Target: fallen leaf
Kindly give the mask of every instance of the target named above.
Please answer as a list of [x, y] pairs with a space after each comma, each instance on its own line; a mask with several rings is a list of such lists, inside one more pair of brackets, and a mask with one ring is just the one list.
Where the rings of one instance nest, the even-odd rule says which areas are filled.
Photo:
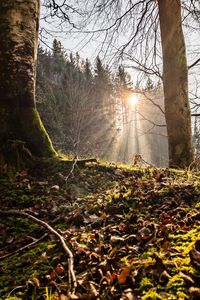
[[111, 236], [110, 241], [112, 244], [119, 244], [124, 242], [125, 240], [125, 239], [119, 236]]
[[180, 275], [181, 278], [184, 279], [185, 282], [191, 286], [194, 285], [194, 280], [189, 276], [181, 272]]
[[133, 293], [132, 289], [129, 288], [129, 289], [124, 290], [122, 294], [122, 298], [121, 296], [120, 300], [137, 300], [138, 299], [136, 295]]
[[164, 250], [168, 250], [170, 248], [170, 244], [169, 241], [165, 240], [164, 240], [161, 246]]
[[52, 187], [51, 185], [51, 190], [59, 190], [61, 188], [57, 185], [53, 185]]
[[123, 283], [124, 285], [127, 279], [127, 276], [129, 276], [131, 271], [131, 268], [129, 267], [125, 267], [127, 268], [123, 269], [118, 277], [118, 283], [122, 285]]
[[159, 280], [161, 282], [167, 282], [171, 277], [167, 271], [165, 269], [161, 274]]
[[190, 295], [191, 296], [193, 300], [199, 300], [200, 298], [200, 288], [194, 287], [190, 287], [189, 291]]
[[58, 276], [58, 275], [63, 273], [64, 271], [64, 269], [62, 265], [60, 264], [59, 263], [53, 271], [52, 271], [50, 275], [46, 275], [49, 276], [46, 278], [50, 279], [54, 279], [53, 278]]
[[200, 261], [200, 252], [194, 249], [192, 251], [191, 249], [189, 253], [190, 259], [192, 264], [194, 264], [198, 263], [199, 265]]

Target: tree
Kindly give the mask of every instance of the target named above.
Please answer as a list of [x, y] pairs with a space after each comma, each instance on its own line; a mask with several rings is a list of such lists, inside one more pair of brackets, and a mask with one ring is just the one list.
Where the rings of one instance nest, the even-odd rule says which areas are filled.
[[193, 160], [192, 138], [191, 127], [191, 118], [188, 97], [188, 70], [184, 38], [182, 29], [181, 18], [181, 0], [159, 0], [158, 2], [161, 37], [163, 56], [163, 82], [165, 101], [165, 114], [167, 126], [169, 149], [169, 153], [170, 165], [179, 166], [183, 167], [189, 165]]
[[[0, 117], [1, 121], [0, 132], [0, 164], [8, 163], [11, 157], [14, 161], [15, 154], [17, 158], [19, 156], [13, 152], [21, 151], [26, 149], [25, 153], [31, 156], [31, 154], [38, 157], [54, 157], [56, 154], [49, 137], [41, 121], [35, 106], [35, 83], [36, 65], [38, 41], [38, 32], [40, 1], [36, 0], [23, 1], [19, 0], [4, 0], [0, 2], [0, 94]], [[16, 164], [16, 161], [11, 162]]]
[[94, 68], [95, 78], [94, 83], [95, 89], [95, 93], [96, 93], [95, 97], [95, 101], [94, 105], [98, 108], [102, 108], [105, 103], [107, 96], [105, 92], [106, 91], [108, 87], [108, 83], [106, 70], [99, 56], [97, 56], [95, 64], [95, 70]]
[[61, 42], [56, 39], [53, 40], [53, 46], [52, 44], [53, 50], [53, 55], [54, 57], [58, 56], [59, 57], [63, 57], [64, 55], [63, 47], [62, 46]]
[[119, 101], [121, 105], [122, 121], [123, 119], [123, 126], [128, 123], [128, 116], [129, 110], [128, 103], [128, 99], [130, 96], [132, 92], [132, 86], [130, 75], [127, 73], [122, 65], [121, 64], [118, 68], [118, 71], [116, 75], [116, 97]]
[[[91, 8], [92, 3], [87, 0], [87, 8], [89, 12], [87, 19], [93, 22], [95, 13], [97, 17], [95, 27], [93, 31], [87, 31], [91, 34], [102, 32], [105, 50], [108, 51], [108, 43], [112, 52], [115, 49], [119, 57], [131, 59], [137, 65], [136, 69], [145, 73], [145, 75], [151, 75], [158, 76], [163, 79], [165, 99], [166, 119], [169, 143], [169, 165], [183, 167], [190, 165], [193, 159], [190, 112], [188, 96], [188, 77], [184, 38], [182, 30], [181, 11], [181, 5], [189, 1], [173, 0], [144, 0], [124, 1], [123, 5], [118, 1], [110, 1], [107, 3], [101, 0], [96, 0]], [[159, 66], [160, 61], [159, 44], [159, 24], [160, 22], [161, 42], [163, 53], [163, 77], [160, 73]], [[123, 35], [120, 43], [119, 36], [120, 29]], [[194, 7], [199, 1], [191, 1]], [[133, 51], [137, 48], [138, 51]]]
[[88, 59], [86, 59], [84, 67], [84, 72], [86, 83], [86, 84], [90, 84], [91, 85], [92, 78], [92, 74], [91, 67], [90, 63]]

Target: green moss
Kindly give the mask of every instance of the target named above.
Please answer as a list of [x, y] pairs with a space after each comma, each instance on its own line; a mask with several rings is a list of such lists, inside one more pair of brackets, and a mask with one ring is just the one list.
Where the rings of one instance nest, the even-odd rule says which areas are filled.
[[193, 243], [195, 242], [199, 235], [199, 227], [197, 226], [193, 226], [195, 227], [190, 230], [186, 231], [177, 231], [173, 233], [170, 233], [168, 237], [172, 245], [173, 244], [175, 246], [178, 251], [183, 251], [183, 254], [187, 255], [192, 248], [193, 247]]
[[195, 206], [196, 209], [200, 209], [200, 202], [198, 202]]
[[153, 287], [153, 283], [151, 282], [149, 278], [145, 277], [143, 277], [140, 283], [140, 290], [142, 291], [147, 290]]
[[[157, 234], [158, 230], [163, 227], [156, 210], [171, 198], [168, 196], [169, 188], [162, 189], [163, 185], [156, 181], [156, 173], [161, 171], [144, 168], [120, 168], [119, 175], [124, 174], [118, 178], [116, 165], [98, 163], [96, 166], [89, 165], [74, 171], [74, 178], [69, 178], [69, 195], [70, 205], [66, 196], [66, 191], [59, 182], [59, 193], [63, 193], [63, 197], [55, 196], [51, 190], [51, 186], [57, 183], [57, 173], [68, 174], [71, 168], [71, 162], [57, 159], [38, 159], [37, 163], [31, 170], [31, 178], [26, 175], [17, 181], [18, 188], [4, 178], [0, 179], [0, 190], [1, 196], [0, 205], [18, 209], [31, 208], [39, 213], [39, 217], [50, 223], [55, 217], [52, 213], [51, 202], [55, 200], [56, 210], [56, 218], [61, 213], [61, 221], [53, 223], [53, 227], [64, 231], [71, 226], [70, 222], [66, 223], [63, 219], [73, 207], [73, 199], [81, 198], [81, 205], [85, 205], [86, 213], [99, 216], [101, 229], [92, 225], [71, 231], [72, 239], [78, 242], [80, 246], [87, 246], [88, 251], [93, 251], [98, 254], [105, 251], [105, 257], [109, 257], [109, 244], [113, 251], [111, 256], [112, 264], [112, 271], [119, 275], [119, 270], [131, 265], [132, 270], [130, 279], [136, 270], [134, 290], [140, 299], [181, 299], [187, 299], [189, 293], [180, 275], [181, 271], [188, 274], [197, 272], [190, 263], [189, 251], [193, 248], [195, 240], [198, 239], [199, 229], [194, 223], [190, 227], [179, 225], [180, 218], [177, 213], [172, 218], [172, 222], [176, 228], [168, 231], [166, 236]], [[39, 244], [35, 249], [21, 255], [16, 255], [0, 262], [0, 270], [4, 270], [0, 277], [0, 299], [6, 299], [6, 295], [14, 299], [32, 300], [41, 299], [45, 292], [45, 286], [52, 290], [52, 296], [56, 290], [55, 286], [51, 287], [45, 276], [60, 262], [66, 267], [66, 257], [60, 247], [51, 242], [45, 242], [44, 247]], [[194, 182], [181, 188], [181, 184], [186, 180], [186, 175], [183, 171], [179, 173], [164, 171], [164, 176], [170, 179], [170, 191], [174, 193], [172, 197], [181, 202], [186, 215], [192, 214], [198, 211], [198, 206], [194, 209], [195, 203], [189, 204], [181, 197], [188, 193], [188, 198], [192, 197]], [[5, 221], [6, 229], [4, 238], [15, 236], [17, 241], [26, 235], [37, 236], [37, 226], [28, 220], [10, 217]], [[130, 234], [137, 234], [140, 229], [150, 224], [155, 224], [155, 236], [148, 242], [144, 241], [137, 247], [139, 243], [131, 242], [113, 245], [109, 239], [111, 234], [124, 237]], [[164, 280], [159, 280], [154, 272], [155, 254], [159, 256], [166, 267], [168, 274], [172, 276], [168, 283]], [[33, 298], [27, 294], [27, 282], [35, 278], [39, 279], [41, 284], [37, 291], [37, 297]], [[76, 246], [72, 245], [72, 249], [75, 259], [75, 268], [77, 276], [79, 275], [79, 258], [85, 255], [87, 261], [87, 253], [76, 254]], [[115, 299], [110, 291], [111, 287], [108, 283], [100, 296], [102, 300]], [[169, 241], [169, 246], [166, 250], [162, 248], [163, 237]], [[91, 254], [91, 264], [98, 265], [97, 261], [101, 262], [103, 256], [92, 261], [93, 257]], [[56, 278], [56, 283], [61, 284], [63, 278], [66, 284], [67, 275], [62, 278]], [[10, 291], [21, 284], [22, 288], [13, 292], [9, 295]], [[99, 279], [95, 272], [93, 279], [99, 285]], [[43, 186], [37, 183], [41, 181], [49, 182]], [[90, 263], [86, 271], [90, 273]], [[43, 215], [41, 209], [46, 210]], [[29, 182], [31, 187], [26, 188]], [[159, 187], [162, 191], [159, 196]], [[104, 224], [107, 229], [104, 233]], [[133, 185], [131, 180], [134, 176]], [[136, 216], [136, 221], [132, 217]]]
[[170, 192], [170, 189], [167, 187], [165, 187], [159, 190], [159, 196], [163, 197], [167, 196]]
[[36, 109], [32, 108], [27, 108], [29, 109], [23, 109], [21, 112], [21, 130], [22, 136], [27, 143], [28, 148], [29, 148], [34, 155], [41, 157], [53, 157], [57, 155], [55, 150], [54, 149], [51, 141], [45, 129], [38, 113]]
[[183, 279], [183, 277], [182, 279], [178, 273], [177, 275], [176, 275], [169, 279], [168, 283], [167, 284], [167, 288], [171, 290], [175, 290], [176, 291], [178, 289], [183, 288], [185, 287], [185, 283]]
[[171, 278], [169, 280], [165, 288], [165, 292], [166, 291], [172, 295], [177, 296], [175, 297], [179, 296], [178, 299], [189, 299], [188, 295], [187, 297], [188, 288], [186, 286], [185, 282], [183, 278], [182, 279], [178, 273], [177, 275], [175, 275]]
[[185, 292], [181, 291], [177, 291], [177, 295], [178, 299], [182, 299], [186, 300], [187, 299], [191, 299], [189, 297]]
[[145, 292], [145, 295], [141, 297], [141, 300], [161, 300], [163, 299], [158, 293], [153, 290], [149, 290], [146, 294]]
[[0, 117], [1, 121], [0, 136], [0, 168], [7, 163], [9, 172], [14, 171], [11, 169], [21, 169], [25, 166], [30, 164], [33, 160], [32, 154], [37, 157], [56, 157], [57, 155], [54, 149], [50, 139], [43, 125], [39, 115], [36, 109], [30, 107], [26, 108], [11, 106], [0, 103]]
[[51, 263], [50, 263], [46, 254], [48, 251], [52, 251], [56, 244], [48, 243], [43, 242], [38, 245], [35, 249], [30, 250], [23, 254], [17, 254], [0, 262], [1, 275], [0, 276], [0, 298], [5, 297], [2, 299], [7, 299], [6, 296], [14, 296], [9, 293], [18, 286], [22, 286], [23, 294], [27, 289], [27, 285], [26, 287], [28, 281], [38, 277], [42, 278], [42, 275], [46, 275], [50, 273], [52, 269]]

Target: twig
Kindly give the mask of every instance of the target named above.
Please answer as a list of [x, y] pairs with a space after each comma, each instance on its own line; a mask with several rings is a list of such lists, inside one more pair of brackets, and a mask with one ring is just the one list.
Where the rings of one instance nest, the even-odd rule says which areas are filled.
[[15, 291], [18, 289], [20, 289], [26, 287], [26, 285], [21, 285], [19, 286], [18, 286], [12, 289], [10, 293], [8, 294], [8, 298], [10, 298], [10, 295]]
[[67, 246], [65, 242], [63, 237], [47, 223], [46, 222], [39, 219], [34, 216], [22, 211], [14, 210], [10, 210], [6, 211], [0, 210], [0, 214], [7, 215], [17, 215], [30, 219], [35, 222], [39, 224], [45, 228], [53, 234], [59, 239], [62, 246], [65, 252], [67, 253], [68, 257], [68, 267], [69, 283], [69, 287], [71, 292], [74, 293], [77, 286], [77, 283], [74, 271], [74, 262], [73, 255], [71, 251]]
[[82, 167], [84, 167], [86, 163], [97, 163], [97, 159], [93, 158], [85, 159], [78, 160], [78, 158], [75, 158], [72, 165], [71, 169], [68, 174], [65, 178], [65, 182], [67, 185], [67, 182], [70, 176], [73, 174], [75, 166]]
[[199, 58], [189, 66], [188, 65], [188, 69], [190, 69], [196, 65], [200, 62], [200, 58]]
[[9, 257], [14, 255], [18, 253], [34, 246], [46, 237], [47, 237], [48, 233], [46, 233], [38, 239], [35, 240], [31, 243], [20, 248], [15, 250], [15, 251], [12, 252], [7, 254], [0, 257], [0, 260], [2, 260]]
[[65, 183], [66, 185], [69, 178], [73, 173], [75, 167], [77, 163], [78, 158], [75, 158], [72, 165], [71, 169], [67, 176], [65, 178]]

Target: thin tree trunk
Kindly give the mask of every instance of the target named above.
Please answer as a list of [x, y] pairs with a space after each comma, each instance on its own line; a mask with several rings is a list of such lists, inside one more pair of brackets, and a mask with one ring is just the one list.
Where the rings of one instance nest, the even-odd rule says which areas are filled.
[[22, 141], [29, 151], [36, 156], [43, 157], [41, 156], [50, 157], [56, 154], [48, 135], [45, 130], [35, 106], [35, 82], [38, 34], [40, 2], [39, 0], [1, 0], [0, 3], [0, 121], [0, 147], [10, 141], [18, 140]]
[[165, 111], [167, 127], [169, 147], [169, 165], [172, 166], [184, 167], [190, 165], [193, 160], [192, 138], [191, 129], [191, 120], [189, 103], [188, 98], [188, 70], [185, 46], [181, 20], [181, 4], [180, 0], [158, 0], [162, 48], [163, 56], [163, 79], [165, 102]]

